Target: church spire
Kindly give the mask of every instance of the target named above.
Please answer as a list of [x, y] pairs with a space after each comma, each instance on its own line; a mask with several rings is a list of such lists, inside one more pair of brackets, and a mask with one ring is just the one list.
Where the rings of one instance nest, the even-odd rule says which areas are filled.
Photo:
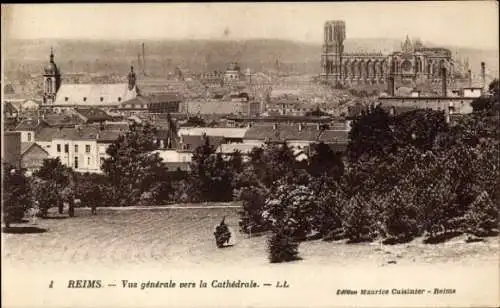
[[406, 35], [406, 38], [404, 42], [401, 47], [402, 51], [405, 52], [412, 52], [413, 50], [413, 46], [411, 40], [410, 40], [408, 35]]
[[50, 63], [54, 63], [54, 57], [53, 48], [51, 45], [50, 59]]

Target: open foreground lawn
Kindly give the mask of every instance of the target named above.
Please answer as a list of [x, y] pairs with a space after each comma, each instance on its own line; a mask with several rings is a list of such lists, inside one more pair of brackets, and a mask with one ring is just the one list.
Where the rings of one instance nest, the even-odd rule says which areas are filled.
[[[38, 219], [35, 224], [27, 223], [15, 225], [14, 233], [4, 233], [4, 260], [10, 263], [39, 264], [53, 263], [109, 265], [155, 263], [195, 266], [216, 264], [253, 266], [267, 264], [266, 235], [250, 237], [238, 232], [238, 208], [212, 208], [200, 209], [184, 208], [162, 209], [111, 209], [99, 208], [97, 216], [91, 216], [89, 209], [77, 209], [75, 218], [55, 217], [47, 219]], [[420, 238], [409, 243], [394, 245], [384, 245], [378, 243], [345, 244], [345, 241], [325, 242], [320, 240], [305, 242], [300, 245], [299, 249], [302, 260], [294, 263], [334, 265], [351, 264], [370, 264], [374, 266], [394, 266], [394, 264], [451, 263], [472, 264], [498, 262], [498, 237], [487, 238], [485, 242], [465, 243], [465, 237], [461, 236], [440, 244], [424, 244]], [[233, 233], [232, 246], [222, 249], [216, 249], [213, 233], [215, 225], [219, 223], [224, 216]]]
[[[441, 244], [424, 244], [421, 239], [398, 245], [383, 245], [378, 242], [372, 243], [347, 244], [343, 241], [327, 242], [319, 240], [302, 243], [299, 248], [302, 260], [283, 264], [268, 263], [266, 247], [266, 235], [254, 237], [238, 233], [238, 208], [209, 208], [195, 209], [182, 207], [173, 209], [98, 209], [98, 215], [93, 217], [88, 209], [78, 209], [74, 218], [39, 219], [35, 225], [28, 223], [15, 225], [13, 231], [25, 233], [4, 233], [2, 269], [3, 285], [3, 306], [8, 307], [262, 307], [422, 307], [463, 306], [494, 307], [499, 303], [498, 264], [498, 237], [487, 238], [485, 242], [465, 243], [465, 236], [457, 237]], [[338, 295], [344, 289], [360, 290], [364, 288], [393, 290], [421, 287], [427, 291], [421, 296], [351, 296]], [[222, 249], [216, 248], [212, 229], [224, 218], [234, 232], [233, 246]], [[191, 291], [181, 288], [142, 288], [146, 283], [191, 282], [196, 289]], [[261, 286], [254, 289], [218, 288], [216, 284], [225, 281], [254, 281]], [[68, 289], [69, 282], [76, 280], [98, 280], [103, 284], [101, 289]], [[434, 294], [436, 288], [454, 290], [452, 294]], [[288, 289], [276, 288], [277, 281], [287, 281]], [[208, 288], [199, 288], [200, 279], [207, 282]], [[129, 287], [128, 282], [137, 283], [137, 287]]]

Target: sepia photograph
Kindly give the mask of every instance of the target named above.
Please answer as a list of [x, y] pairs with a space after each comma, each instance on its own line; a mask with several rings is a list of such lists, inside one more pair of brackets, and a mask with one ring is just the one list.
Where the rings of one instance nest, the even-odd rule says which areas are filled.
[[346, 2], [143, 3], [1, 4], [1, 241], [2, 308], [173, 307], [500, 307], [499, 209], [500, 205], [500, 145], [499, 12], [498, 1]]

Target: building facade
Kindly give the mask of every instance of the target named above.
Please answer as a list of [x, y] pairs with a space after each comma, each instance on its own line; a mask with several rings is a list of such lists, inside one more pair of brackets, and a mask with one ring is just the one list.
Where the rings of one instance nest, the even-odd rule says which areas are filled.
[[54, 54], [51, 49], [50, 59], [49, 63], [44, 67], [44, 71], [43, 107], [55, 107], [59, 108], [80, 106], [84, 107], [93, 106], [115, 106], [124, 101], [129, 100], [137, 96], [139, 91], [136, 85], [136, 75], [132, 67], [127, 77], [128, 83], [98, 84], [70, 84], [61, 82], [61, 73], [54, 60]]
[[407, 37], [401, 45], [401, 49], [390, 54], [374, 53], [348, 53], [344, 51], [344, 42], [346, 38], [346, 26], [344, 21], [337, 20], [326, 22], [324, 26], [324, 39], [321, 62], [322, 69], [321, 80], [343, 85], [360, 84], [384, 84], [390, 75], [397, 81], [403, 80], [416, 81], [421, 80], [435, 82], [440, 82], [442, 68], [446, 68], [449, 83], [455, 72], [454, 64], [451, 51], [444, 48], [434, 48], [426, 47], [417, 39], [414, 43]]
[[41, 146], [33, 142], [29, 143], [30, 142], [21, 142], [21, 168], [29, 172], [33, 172], [41, 168], [45, 159], [49, 158], [48, 152], [44, 150]]

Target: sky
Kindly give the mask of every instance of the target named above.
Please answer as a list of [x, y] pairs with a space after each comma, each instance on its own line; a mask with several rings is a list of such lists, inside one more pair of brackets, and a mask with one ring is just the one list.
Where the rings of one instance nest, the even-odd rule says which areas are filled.
[[344, 20], [346, 24], [347, 38], [395, 38], [402, 39], [407, 35], [438, 44], [493, 49], [498, 49], [499, 31], [498, 3], [494, 1], [438, 1], [433, 2], [385, 2], [257, 3], [208, 3], [138, 4], [18, 4], [2, 6], [2, 20], [5, 24], [5, 34], [10, 38], [33, 39], [57, 39], [64, 38], [97, 39], [226, 39], [278, 38], [313, 43], [321, 43], [323, 38], [323, 25], [326, 20]]

